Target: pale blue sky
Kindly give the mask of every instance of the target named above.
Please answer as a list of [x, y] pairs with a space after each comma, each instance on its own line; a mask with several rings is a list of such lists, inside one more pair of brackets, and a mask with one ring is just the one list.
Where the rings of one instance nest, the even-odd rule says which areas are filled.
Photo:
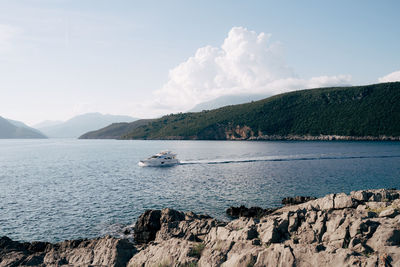
[[[263, 90], [274, 92], [285, 91], [272, 89], [275, 81], [294, 77], [302, 80], [297, 87], [349, 83], [354, 85], [376, 83], [380, 77], [400, 70], [400, 20], [398, 16], [400, 5], [398, 1], [106, 1], [32, 0], [28, 1], [0, 0], [0, 115], [32, 124], [45, 120], [64, 120], [80, 113], [95, 111], [106, 113], [130, 115], [136, 117], [152, 117], [168, 112], [184, 111], [192, 105], [215, 96], [238, 92], [243, 84], [243, 93], [258, 93]], [[293, 74], [280, 72], [275, 78], [246, 82], [248, 77], [222, 77], [225, 81], [219, 91], [207, 82], [215, 80], [215, 76], [228, 75], [231, 71], [249, 69], [249, 64], [230, 66], [232, 55], [224, 57], [221, 70], [211, 73], [205, 71], [216, 67], [213, 65], [203, 65], [202, 60], [195, 57], [197, 63], [184, 64], [178, 69], [178, 65], [195, 56], [197, 49], [208, 46], [218, 49], [220, 55], [226, 51], [220, 47], [231, 32], [233, 40], [242, 35], [241, 44], [262, 33], [272, 34], [268, 42], [279, 47], [279, 52], [273, 52], [273, 57], [282, 63], [271, 63], [268, 59], [251, 72], [255, 75], [274, 72], [274, 68], [288, 66]], [[310, 83], [312, 77], [346, 75], [339, 79], [333, 78], [327, 83]], [[262, 56], [262, 44], [248, 46], [252, 54]], [[175, 69], [175, 78], [168, 77], [169, 71]], [[207, 53], [206, 58], [212, 61], [217, 57]], [[251, 91], [253, 85], [259, 87], [258, 91]], [[233, 27], [242, 27], [235, 31], [231, 31]], [[175, 95], [181, 91], [186, 91], [181, 95]], [[199, 66], [204, 69], [197, 73]]]

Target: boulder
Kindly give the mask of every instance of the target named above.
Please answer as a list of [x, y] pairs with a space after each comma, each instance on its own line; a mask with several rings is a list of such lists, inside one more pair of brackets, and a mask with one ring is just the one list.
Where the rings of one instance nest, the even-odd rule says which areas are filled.
[[379, 217], [387, 217], [392, 218], [396, 217], [399, 213], [399, 210], [392, 207], [388, 207], [390, 208], [385, 209], [379, 213]]
[[257, 260], [254, 265], [255, 266], [271, 266], [288, 267], [293, 266], [293, 267], [297, 266], [296, 264], [296, 260], [294, 256], [290, 247], [282, 244], [276, 244], [272, 245], [258, 254], [257, 258]]
[[234, 241], [230, 241], [218, 239], [218, 240], [214, 239], [211, 241], [207, 242], [198, 263], [198, 266], [212, 267], [213, 266], [219, 266], [227, 260], [227, 257], [228, 253], [232, 248], [235, 243]]
[[301, 204], [307, 202], [311, 200], [315, 200], [316, 199], [315, 197], [307, 196], [297, 196], [295, 197], [286, 197], [282, 199], [281, 203], [284, 205], [296, 205]]
[[201, 243], [198, 243], [180, 239], [172, 238], [161, 243], [150, 244], [144, 249], [132, 257], [127, 265], [129, 267], [143, 267], [150, 266], [148, 267], [159, 266], [189, 266], [189, 264], [193, 264], [194, 267], [198, 260], [201, 255], [202, 251], [202, 247]]
[[367, 231], [368, 237], [366, 244], [374, 250], [380, 250], [385, 247], [392, 246], [400, 246], [400, 222], [395, 218], [393, 219], [383, 218], [381, 219], [377, 219], [373, 222], [375, 222], [374, 229], [368, 233]]
[[274, 243], [278, 243], [288, 238], [289, 237], [288, 228], [289, 225], [287, 213], [285, 217], [285, 215], [272, 217], [265, 222], [263, 223], [258, 224], [258, 230], [257, 228], [260, 238], [260, 240], [264, 243], [269, 244]]
[[343, 193], [339, 193], [341, 194], [336, 194], [334, 198], [334, 209], [338, 209], [351, 208], [356, 207], [358, 203], [357, 200]]
[[325, 197], [310, 201], [306, 203], [304, 204], [306, 204], [308, 208], [306, 209], [311, 210], [309, 209], [318, 210], [329, 210], [334, 209], [334, 200], [335, 196], [334, 194], [330, 194], [326, 196]]
[[161, 220], [161, 211], [159, 210], [146, 210], [138, 219], [134, 227], [134, 238], [137, 243], [147, 243], [154, 240], [156, 236], [156, 234], [161, 227], [160, 218]]
[[250, 218], [260, 218], [267, 215], [271, 214], [272, 212], [276, 210], [276, 208], [268, 208], [264, 209], [259, 207], [254, 207], [248, 208], [242, 205], [243, 206], [238, 207], [234, 207], [232, 206], [227, 209], [226, 212], [227, 215], [233, 218], [245, 217]]
[[136, 249], [132, 243], [127, 240], [110, 237], [105, 237], [103, 238], [88, 240], [84, 240], [78, 244], [74, 241], [66, 241], [59, 244], [61, 246], [55, 246], [47, 252], [44, 258], [44, 263], [47, 265], [55, 265], [66, 264], [75, 266], [80, 265], [121, 266], [125, 266], [132, 256], [136, 253]]
[[231, 248], [227, 254], [226, 259], [226, 261], [221, 264], [221, 267], [235, 267], [250, 266], [254, 266], [255, 263], [257, 259], [258, 254], [262, 252], [263, 250], [264, 249], [258, 246], [253, 246], [248, 242], [236, 242]]
[[136, 249], [132, 243], [124, 239], [118, 239], [107, 236], [106, 237], [88, 240], [69, 240], [54, 244], [43, 242], [22, 243], [13, 241], [6, 237], [0, 238], [0, 266], [87, 266], [92, 265], [121, 267], [126, 265], [132, 256], [136, 253]]
[[141, 244], [145, 244], [154, 241], [160, 242], [172, 238], [181, 238], [192, 241], [198, 241], [202, 240], [212, 227], [219, 225], [224, 225], [224, 223], [218, 221], [206, 215], [197, 215], [191, 211], [186, 213], [167, 208], [162, 210], [148, 210], [140, 216], [135, 225], [134, 230], [134, 238], [136, 243]]
[[[202, 241], [212, 228], [218, 225], [226, 225], [208, 216], [201, 215], [197, 215], [193, 213], [187, 213], [185, 214], [180, 214], [184, 217], [170, 217], [170, 219], [161, 222], [161, 227], [156, 236], [156, 241], [161, 242], [162, 240], [166, 240], [170, 238], [180, 238], [185, 239], [191, 241]], [[164, 213], [164, 210], [161, 212]]]

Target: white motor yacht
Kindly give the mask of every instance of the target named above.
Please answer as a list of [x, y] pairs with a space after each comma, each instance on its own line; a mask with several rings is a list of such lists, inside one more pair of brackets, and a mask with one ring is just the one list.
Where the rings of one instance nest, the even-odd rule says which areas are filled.
[[179, 164], [179, 160], [176, 158], [176, 154], [175, 154], [170, 151], [163, 151], [150, 157], [148, 159], [142, 160], [138, 163], [140, 165], [138, 166], [149, 167], [156, 167], [171, 166]]

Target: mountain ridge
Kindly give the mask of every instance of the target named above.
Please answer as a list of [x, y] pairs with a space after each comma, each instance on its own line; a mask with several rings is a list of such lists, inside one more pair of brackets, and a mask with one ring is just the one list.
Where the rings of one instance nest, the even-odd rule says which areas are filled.
[[143, 119], [128, 123], [114, 123], [108, 126], [101, 129], [89, 132], [86, 133], [79, 137], [79, 139], [98, 139], [97, 137], [101, 136], [100, 140], [101, 139], [119, 139], [119, 137], [123, 134], [128, 131], [133, 130], [138, 127], [143, 126], [153, 120], [151, 119]]
[[46, 127], [53, 126], [63, 123], [63, 121], [59, 121], [45, 120], [46, 121], [42, 121], [36, 124], [32, 125], [33, 128], [37, 128], [37, 129]]
[[44, 134], [35, 127], [31, 127], [24, 123], [20, 121], [10, 119], [6, 118], [4, 118], [12, 124], [16, 126], [16, 127], [20, 127], [25, 128], [38, 133], [41, 135], [45, 136]]
[[4, 118], [0, 116], [0, 139], [46, 139], [47, 137], [39, 131], [35, 129], [30, 127], [19, 121], [12, 120]]
[[186, 112], [200, 112], [204, 110], [208, 110], [217, 109], [226, 106], [230, 105], [234, 105], [246, 103], [253, 101], [257, 101], [271, 96], [272, 95], [262, 94], [237, 94], [233, 95], [227, 95], [218, 97], [209, 101], [199, 103], [191, 109]]
[[[120, 135], [117, 139], [179, 139], [202, 140], [297, 140], [296, 136], [300, 137], [299, 140], [320, 140], [316, 138], [308, 138], [321, 136], [321, 140], [335, 139], [335, 136], [345, 140], [396, 140], [400, 135], [400, 88], [400, 82], [394, 82], [359, 86], [322, 88], [301, 90], [277, 95], [261, 100], [244, 104], [232, 105], [213, 110], [194, 113], [181, 113], [164, 116], [158, 119], [151, 120], [145, 125], [132, 127], [125, 133]], [[95, 137], [101, 139], [101, 133]]]
[[103, 114], [96, 112], [94, 113], [87, 113], [76, 116], [64, 122], [50, 126], [38, 128], [43, 132], [49, 137], [60, 138], [75, 138], [87, 132], [99, 129], [116, 122], [132, 122], [138, 119], [129, 116], [119, 115]]

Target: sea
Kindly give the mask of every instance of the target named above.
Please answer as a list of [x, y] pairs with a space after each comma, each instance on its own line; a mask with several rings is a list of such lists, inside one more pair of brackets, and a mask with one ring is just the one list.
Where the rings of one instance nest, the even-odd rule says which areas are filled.
[[[7, 236], [18, 241], [32, 241], [36, 240], [55, 242], [68, 239], [91, 238], [106, 235], [118, 235], [125, 227], [133, 225], [139, 216], [147, 209], [171, 208], [209, 215], [228, 222], [225, 212], [229, 206], [244, 206], [278, 207], [283, 197], [300, 195], [320, 197], [330, 193], [349, 192], [353, 190], [380, 188], [400, 188], [400, 142], [289, 141], [166, 141], [48, 139], [44, 140], [0, 140], [0, 236]], [[155, 168], [138, 166], [138, 161], [163, 150], [170, 150], [178, 154], [181, 164], [171, 167]]]

